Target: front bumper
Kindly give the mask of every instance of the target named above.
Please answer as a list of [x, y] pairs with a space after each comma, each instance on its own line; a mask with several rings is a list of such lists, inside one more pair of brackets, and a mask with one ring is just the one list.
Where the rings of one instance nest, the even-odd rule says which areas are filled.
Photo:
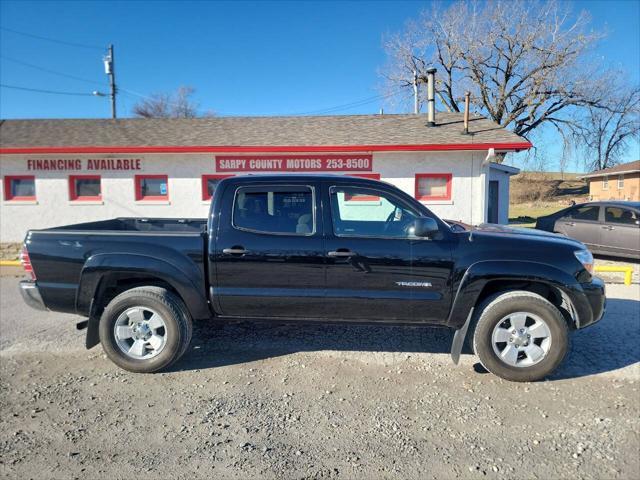
[[606, 308], [605, 284], [603, 280], [595, 276], [588, 282], [580, 284], [580, 291], [576, 292], [572, 297], [572, 301], [576, 310], [577, 317], [576, 327], [581, 329], [594, 324], [603, 318]]
[[41, 296], [38, 288], [35, 282], [28, 281], [21, 281], [19, 285], [21, 295], [25, 303], [31, 307], [35, 309], [44, 311], [48, 310], [45, 305]]

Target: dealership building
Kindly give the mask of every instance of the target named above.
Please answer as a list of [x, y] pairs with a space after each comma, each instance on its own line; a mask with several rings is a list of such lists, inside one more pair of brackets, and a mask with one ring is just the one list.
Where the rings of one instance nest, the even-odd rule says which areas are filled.
[[201, 218], [207, 216], [211, 195], [218, 181], [226, 176], [267, 173], [330, 173], [380, 179], [395, 185], [416, 198], [443, 218], [477, 224], [488, 221], [502, 223], [507, 222], [509, 195], [509, 176], [519, 172], [515, 168], [495, 163], [496, 155], [530, 149], [529, 142], [482, 117], [471, 116], [466, 133], [462, 113], [438, 113], [433, 126], [421, 115], [368, 115], [301, 117], [221, 117], [190, 119], [87, 119], [5, 120], [0, 122], [0, 156], [1, 190], [0, 239], [2, 243], [22, 241], [27, 230], [118, 217], [162, 217]]

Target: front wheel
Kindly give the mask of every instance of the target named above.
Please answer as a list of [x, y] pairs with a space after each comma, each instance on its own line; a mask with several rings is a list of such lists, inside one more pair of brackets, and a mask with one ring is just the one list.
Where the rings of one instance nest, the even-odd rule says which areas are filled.
[[554, 372], [563, 360], [569, 348], [569, 334], [566, 320], [558, 309], [546, 299], [534, 293], [525, 291], [514, 291], [496, 295], [488, 299], [480, 309], [473, 337], [473, 348], [483, 366], [492, 373], [510, 381], [526, 382], [539, 380]]
[[177, 295], [163, 288], [150, 286], [130, 289], [116, 296], [107, 306], [102, 314], [99, 327], [100, 341], [108, 357], [121, 368], [138, 373], [151, 373], [165, 368], [178, 359], [186, 350], [190, 341], [192, 329], [191, 319], [185, 305]]

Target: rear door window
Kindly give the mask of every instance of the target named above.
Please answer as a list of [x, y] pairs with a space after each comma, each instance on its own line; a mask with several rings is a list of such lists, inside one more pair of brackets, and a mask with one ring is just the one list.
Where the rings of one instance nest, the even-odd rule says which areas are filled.
[[304, 186], [266, 186], [264, 187], [242, 187], [237, 189], [234, 200], [233, 213], [233, 226], [238, 229], [260, 233], [286, 235], [312, 235], [316, 231], [314, 207], [314, 192], [312, 187]]
[[570, 212], [568, 216], [573, 220], [592, 221], [598, 221], [600, 206], [584, 206], [575, 209]]
[[639, 219], [637, 213], [631, 210], [617, 207], [606, 207], [605, 212], [605, 219], [606, 223], [612, 223], [626, 225], [638, 225], [636, 223]]

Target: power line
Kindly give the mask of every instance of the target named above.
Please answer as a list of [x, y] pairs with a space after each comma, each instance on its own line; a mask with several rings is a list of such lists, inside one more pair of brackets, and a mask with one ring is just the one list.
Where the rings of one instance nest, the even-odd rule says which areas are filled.
[[378, 95], [370, 97], [358, 100], [348, 103], [316, 110], [297, 113], [291, 115], [301, 115], [299, 116], [316, 114], [328, 112], [345, 108], [349, 108], [354, 105], [357, 106], [362, 103], [364, 104], [373, 102], [377, 100], [383, 96]]
[[[142, 94], [119, 86], [117, 90], [126, 94], [147, 100], [152, 101], [158, 99], [151, 96]], [[166, 100], [166, 104], [177, 107], [181, 107], [181, 104]], [[201, 114], [206, 112], [198, 108], [196, 111]]]
[[[305, 112], [304, 113], [292, 114], [292, 116], [300, 116], [316, 114], [329, 113], [338, 110], [354, 108], [368, 104], [378, 100], [390, 97], [398, 93], [397, 91], [386, 94], [369, 97], [356, 101], [320, 110]], [[0, 84], [0, 87], [5, 88], [14, 89], [39, 93], [64, 95], [77, 96], [94, 96], [94, 93], [57, 91], [24, 87], [4, 84]], [[145, 95], [120, 87], [117, 89], [119, 90], [133, 96], [150, 100], [153, 100], [153, 97]], [[169, 103], [173, 105], [178, 105], [170, 102]], [[223, 116], [229, 116], [228, 114]]]
[[[126, 89], [122, 87], [118, 87], [118, 90], [134, 96], [149, 100], [154, 100], [154, 98], [150, 96], [146, 95], [130, 90]], [[168, 102], [168, 103], [172, 104], [169, 102]]]
[[100, 85], [104, 85], [104, 82], [97, 81], [83, 78], [61, 72], [25, 62], [17, 59], [11, 58], [0, 54], [0, 58], [21, 65], [25, 66], [48, 73], [68, 78], [87, 83], [95, 84]]
[[48, 37], [33, 34], [12, 29], [4, 27], [0, 27], [0, 30], [2, 30], [27, 37], [33, 38], [41, 40], [74, 47], [81, 48], [92, 49], [104, 51], [106, 48], [93, 45], [82, 44], [55, 39]]
[[20, 90], [40, 93], [53, 94], [73, 96], [93, 96], [93, 93], [74, 92], [56, 91], [52, 90], [38, 89], [31, 88], [18, 86], [3, 84], [0, 83], [0, 87], [4, 88]]
[[372, 103], [376, 101], [390, 97], [400, 92], [400, 90], [388, 93], [365, 98], [348, 103], [326, 108], [313, 111], [310, 111], [294, 114], [291, 115], [297, 116], [312, 115], [316, 114], [331, 113], [336, 111], [345, 110]]
[[[284, 114], [285, 116], [303, 116], [320, 114], [329, 113], [342, 110], [346, 110], [369, 104], [379, 100], [388, 98], [402, 92], [402, 88], [398, 90], [394, 91], [387, 94], [383, 94], [365, 98], [348, 103], [322, 109], [297, 113]], [[229, 113], [220, 113], [219, 116], [245, 116], [243, 115], [237, 115]], [[276, 116], [283, 115], [283, 114], [276, 114]], [[263, 116], [270, 116], [268, 115], [260, 115]], [[147, 98], [141, 95], [135, 94]]]

